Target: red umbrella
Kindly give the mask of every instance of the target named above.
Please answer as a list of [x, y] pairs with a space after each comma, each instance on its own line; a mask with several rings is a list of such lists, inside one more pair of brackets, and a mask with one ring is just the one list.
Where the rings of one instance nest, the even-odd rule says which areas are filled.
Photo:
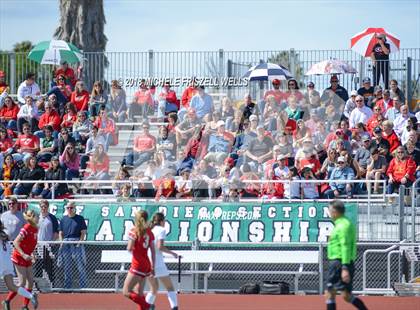
[[400, 40], [394, 35], [388, 32], [383, 28], [368, 28], [362, 32], [357, 34], [351, 38], [351, 49], [356, 52], [366, 57], [370, 56], [371, 53], [374, 46], [377, 42], [376, 37], [377, 34], [383, 34], [386, 36], [387, 42], [390, 46], [390, 51], [395, 52], [399, 51], [400, 45]]

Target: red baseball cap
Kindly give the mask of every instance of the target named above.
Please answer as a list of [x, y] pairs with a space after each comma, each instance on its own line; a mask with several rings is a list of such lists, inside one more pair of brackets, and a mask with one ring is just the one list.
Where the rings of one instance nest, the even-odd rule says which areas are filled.
[[282, 82], [278, 79], [274, 79], [272, 82], [273, 85], [280, 85], [281, 83]]
[[224, 163], [228, 165], [232, 168], [235, 164], [235, 162], [233, 158], [231, 157], [227, 157], [224, 162]]

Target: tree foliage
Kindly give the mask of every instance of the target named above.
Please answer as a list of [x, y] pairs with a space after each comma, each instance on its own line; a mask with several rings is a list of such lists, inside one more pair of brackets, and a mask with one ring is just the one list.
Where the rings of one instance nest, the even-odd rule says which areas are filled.
[[299, 58], [299, 54], [295, 52], [289, 51], [282, 51], [273, 56], [268, 58], [267, 62], [278, 64], [282, 66], [287, 68], [292, 74], [294, 78], [298, 81], [300, 88], [304, 74], [303, 69], [300, 63]]

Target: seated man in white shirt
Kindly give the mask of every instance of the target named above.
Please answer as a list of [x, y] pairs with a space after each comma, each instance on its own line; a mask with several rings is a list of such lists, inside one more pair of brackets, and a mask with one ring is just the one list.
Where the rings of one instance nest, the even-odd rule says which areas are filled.
[[36, 99], [41, 93], [40, 94], [40, 89], [38, 85], [35, 81], [35, 74], [33, 73], [28, 73], [25, 80], [19, 85], [17, 92], [17, 97], [20, 105], [26, 104], [25, 103], [25, 96], [29, 95], [30, 96], [34, 99]]
[[371, 109], [364, 104], [364, 100], [363, 96], [359, 95], [355, 98], [356, 107], [351, 113], [349, 119], [350, 128], [355, 128], [356, 124], [361, 123], [362, 123], [366, 124], [367, 120], [371, 117], [373, 113]]
[[403, 130], [407, 125], [407, 123], [410, 117], [413, 116], [409, 111], [409, 109], [407, 105], [402, 105], [400, 108], [400, 115], [397, 116], [393, 122], [394, 126], [394, 130], [400, 138], [403, 131]]

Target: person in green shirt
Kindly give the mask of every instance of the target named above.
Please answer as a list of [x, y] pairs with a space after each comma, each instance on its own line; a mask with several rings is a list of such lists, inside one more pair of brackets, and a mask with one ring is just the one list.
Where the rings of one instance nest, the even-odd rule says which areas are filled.
[[329, 238], [327, 252], [329, 263], [329, 268], [327, 280], [327, 289], [325, 292], [327, 306], [327, 310], [336, 310], [336, 304], [335, 299], [337, 291], [340, 291], [345, 301], [352, 304], [358, 309], [367, 310], [362, 300], [352, 295], [352, 283], [354, 275], [354, 262], [357, 256], [356, 233], [355, 227], [345, 215], [345, 207], [343, 202], [339, 200], [333, 200], [329, 206], [330, 215], [334, 223], [334, 228]]

